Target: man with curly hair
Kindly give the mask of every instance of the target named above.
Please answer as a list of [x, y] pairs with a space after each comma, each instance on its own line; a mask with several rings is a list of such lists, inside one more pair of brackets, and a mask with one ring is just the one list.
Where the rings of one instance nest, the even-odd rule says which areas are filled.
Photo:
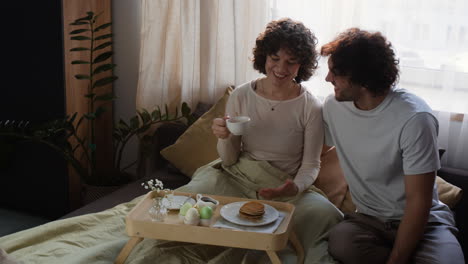
[[382, 263], [393, 264], [416, 263], [463, 263], [463, 254], [455, 235], [457, 230], [454, 226], [454, 218], [448, 207], [439, 201], [435, 181], [436, 172], [440, 167], [437, 145], [438, 123], [429, 106], [420, 98], [406, 90], [394, 88], [399, 72], [398, 63], [390, 42], [379, 32], [373, 33], [352, 27], [321, 48], [321, 54], [329, 57], [328, 62], [329, 72], [325, 80], [333, 84], [335, 93], [325, 100], [323, 108], [323, 116], [325, 127], [325, 145], [336, 147], [340, 163], [349, 186], [352, 198], [357, 208], [356, 212], [344, 216], [345, 220], [331, 230], [329, 240], [329, 253], [343, 264], [362, 263]]

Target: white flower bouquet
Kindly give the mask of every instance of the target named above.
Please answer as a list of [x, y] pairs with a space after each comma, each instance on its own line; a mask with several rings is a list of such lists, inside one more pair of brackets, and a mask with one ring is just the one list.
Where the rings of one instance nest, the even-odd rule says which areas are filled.
[[165, 197], [169, 196], [171, 194], [171, 190], [169, 189], [164, 189], [164, 187], [163, 182], [157, 179], [151, 179], [146, 182], [144, 182], [141, 184], [144, 188], [148, 190], [155, 191], [159, 194], [162, 192], [162, 196]]
[[164, 189], [163, 182], [157, 179], [152, 179], [140, 184], [146, 189], [155, 192], [159, 195], [153, 198], [153, 204], [150, 208], [148, 212], [150, 216], [152, 221], [160, 222], [164, 220], [167, 215], [168, 208], [172, 202], [172, 197], [173, 195], [171, 189]]

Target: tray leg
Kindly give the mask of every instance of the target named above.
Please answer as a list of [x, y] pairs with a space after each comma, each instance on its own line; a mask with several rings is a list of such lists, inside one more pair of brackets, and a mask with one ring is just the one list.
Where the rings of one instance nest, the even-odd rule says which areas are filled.
[[124, 264], [128, 256], [136, 245], [144, 239], [141, 237], [131, 237], [121, 251], [117, 257], [114, 263], [117, 264]]
[[289, 239], [291, 242], [296, 251], [297, 255], [297, 258], [298, 262], [296, 263], [303, 264], [304, 262], [304, 252], [303, 248], [294, 231], [291, 231], [289, 237]]
[[266, 250], [267, 253], [272, 263], [273, 264], [281, 264], [281, 261], [275, 251], [270, 250]]

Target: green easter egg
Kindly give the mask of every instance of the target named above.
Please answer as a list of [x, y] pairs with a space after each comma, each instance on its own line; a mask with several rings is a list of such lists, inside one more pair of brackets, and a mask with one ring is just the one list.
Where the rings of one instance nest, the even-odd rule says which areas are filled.
[[200, 209], [200, 218], [203, 219], [210, 219], [212, 216], [213, 212], [212, 208], [208, 206], [205, 206]]
[[188, 202], [186, 202], [179, 210], [179, 214], [183, 215], [184, 216], [185, 216], [187, 211], [191, 208], [192, 208], [192, 204]]

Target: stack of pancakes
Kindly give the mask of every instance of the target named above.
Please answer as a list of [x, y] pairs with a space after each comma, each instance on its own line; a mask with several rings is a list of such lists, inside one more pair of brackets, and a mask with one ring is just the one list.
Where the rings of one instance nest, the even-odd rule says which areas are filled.
[[265, 212], [265, 206], [261, 203], [253, 201], [250, 201], [241, 206], [239, 210], [239, 215], [244, 218], [248, 219], [253, 220], [261, 219], [263, 216]]

